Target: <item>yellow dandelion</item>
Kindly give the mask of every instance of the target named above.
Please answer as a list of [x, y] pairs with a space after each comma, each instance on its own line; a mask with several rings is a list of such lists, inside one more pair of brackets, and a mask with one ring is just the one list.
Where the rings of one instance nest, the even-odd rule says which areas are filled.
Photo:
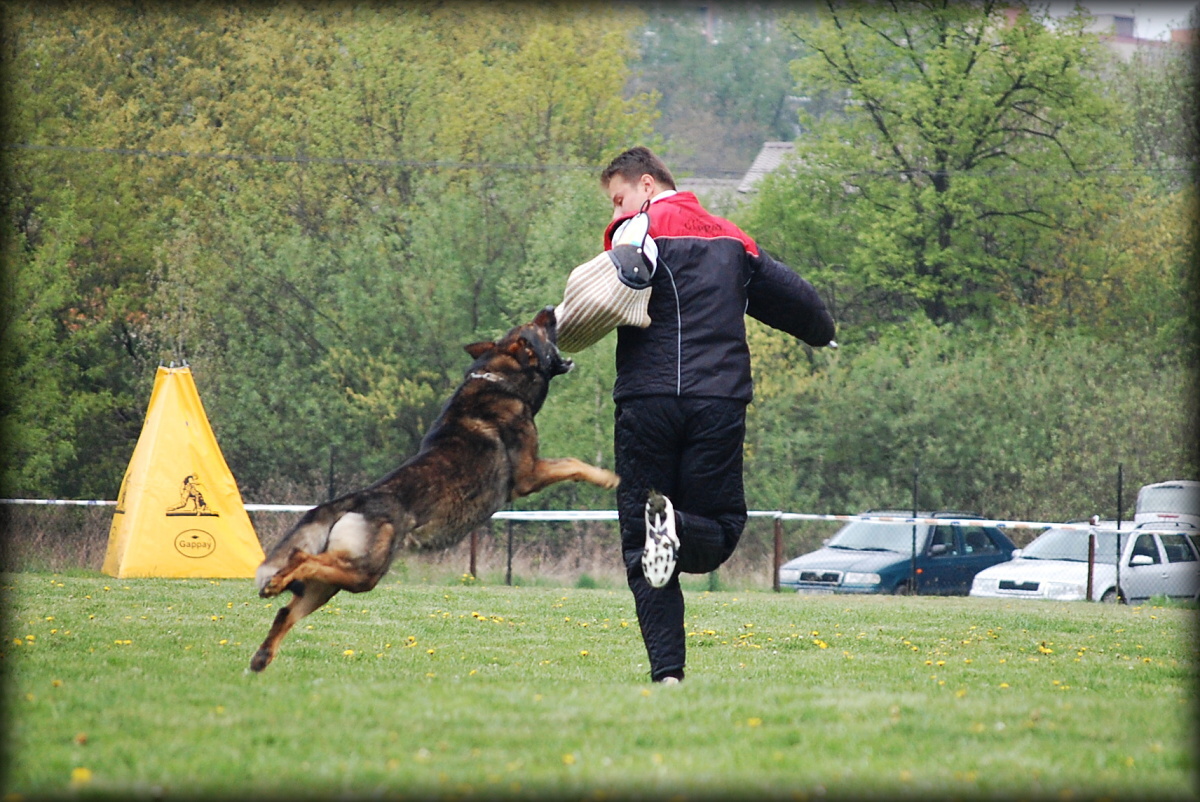
[[761, 718], [757, 717], [751, 717], [746, 722], [748, 727], [755, 728], [760, 727], [763, 723]]
[[580, 656], [585, 657], [589, 656], [589, 654], [590, 654], [588, 650], [581, 650], [580, 652]]
[[355, 653], [353, 649], [348, 649], [344, 650], [343, 655], [347, 657], [353, 657]]
[[573, 765], [576, 761], [575, 755], [572, 753], [567, 753], [562, 756], [562, 762], [566, 765]]
[[75, 767], [71, 773], [71, 785], [76, 786], [80, 786], [85, 785], [91, 782], [93, 778], [93, 774], [91, 770], [85, 767]]

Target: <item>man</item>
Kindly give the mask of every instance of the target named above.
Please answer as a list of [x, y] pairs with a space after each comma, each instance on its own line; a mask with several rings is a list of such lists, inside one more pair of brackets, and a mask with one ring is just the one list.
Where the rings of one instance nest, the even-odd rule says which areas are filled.
[[[790, 269], [761, 252], [753, 240], [733, 224], [706, 211], [691, 192], [678, 192], [667, 166], [647, 148], [636, 147], [617, 156], [601, 174], [601, 183], [613, 204], [613, 215], [603, 240], [616, 268], [627, 262], [631, 244], [644, 259], [649, 278], [648, 324], [619, 325], [616, 354], [615, 470], [622, 477], [617, 496], [623, 555], [653, 681], [674, 684], [683, 680], [685, 665], [684, 601], [678, 574], [713, 572], [733, 554], [747, 519], [742, 477], [746, 406], [753, 393], [744, 317], [745, 313], [817, 347], [832, 343], [834, 322], [813, 286]], [[586, 323], [572, 299], [574, 272], [559, 312], [559, 345], [567, 351]], [[575, 341], [584, 347], [596, 338]]]

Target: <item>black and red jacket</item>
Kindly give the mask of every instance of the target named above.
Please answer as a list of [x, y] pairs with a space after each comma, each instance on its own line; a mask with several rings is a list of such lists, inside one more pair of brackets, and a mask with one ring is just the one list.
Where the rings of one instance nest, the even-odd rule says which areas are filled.
[[[649, 203], [650, 233], [658, 248], [658, 265], [654, 274], [648, 312], [652, 322], [649, 327], [618, 326], [614, 401], [647, 395], [730, 398], [751, 401], [753, 390], [744, 316], [748, 314], [813, 346], [827, 345], [835, 336], [834, 322], [813, 286], [792, 270], [759, 250], [756, 242], [729, 221], [706, 212], [692, 192], [679, 192]], [[614, 220], [605, 231], [605, 251], [612, 248], [612, 235], [626, 218]]]

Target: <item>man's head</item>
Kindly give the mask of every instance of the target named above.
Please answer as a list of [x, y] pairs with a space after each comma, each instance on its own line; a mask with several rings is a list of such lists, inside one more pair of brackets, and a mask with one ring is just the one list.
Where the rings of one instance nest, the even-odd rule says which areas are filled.
[[674, 179], [665, 164], [648, 148], [638, 146], [624, 152], [615, 158], [602, 172], [600, 178], [601, 184], [613, 202], [613, 220], [637, 213], [646, 201], [663, 191], [675, 189]]

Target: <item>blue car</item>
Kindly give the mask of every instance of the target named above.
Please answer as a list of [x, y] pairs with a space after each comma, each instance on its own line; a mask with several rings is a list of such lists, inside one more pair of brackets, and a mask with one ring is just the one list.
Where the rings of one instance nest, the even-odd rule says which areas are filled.
[[[915, 518], [947, 519], [945, 523], [920, 523], [852, 521], [842, 528], [819, 549], [789, 561], [779, 571], [780, 586], [802, 593], [968, 595], [976, 572], [1011, 559], [1015, 544], [999, 528], [970, 524], [981, 516], [962, 512], [919, 512]], [[871, 511], [863, 515], [908, 518], [913, 513], [898, 511]]]

